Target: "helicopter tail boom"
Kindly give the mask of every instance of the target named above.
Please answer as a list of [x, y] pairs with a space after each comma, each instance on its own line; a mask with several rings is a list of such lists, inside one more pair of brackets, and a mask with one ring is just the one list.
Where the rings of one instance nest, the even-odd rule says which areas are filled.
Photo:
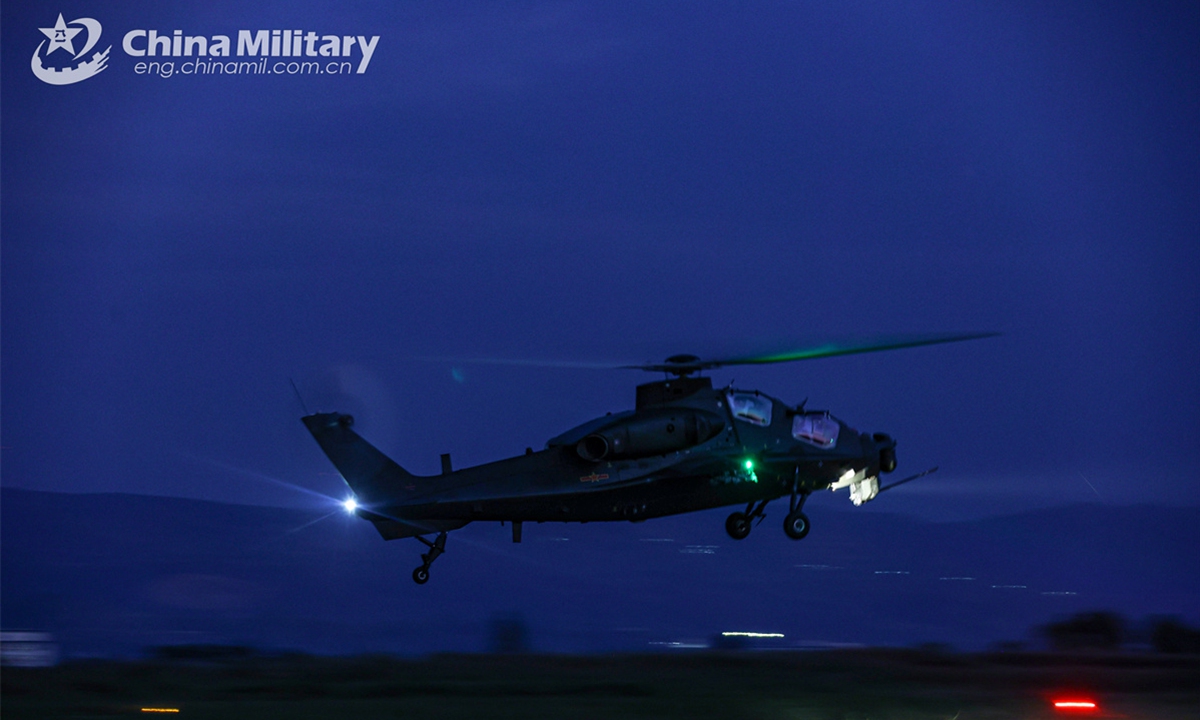
[[369, 503], [375, 500], [402, 498], [415, 489], [412, 481], [416, 478], [352, 430], [353, 416], [336, 413], [316, 413], [301, 418], [305, 425], [361, 503]]

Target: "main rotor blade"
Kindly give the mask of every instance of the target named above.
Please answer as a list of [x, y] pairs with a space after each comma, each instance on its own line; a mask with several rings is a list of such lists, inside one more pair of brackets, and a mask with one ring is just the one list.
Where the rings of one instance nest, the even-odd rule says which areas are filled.
[[621, 367], [613, 363], [608, 363], [511, 358], [461, 357], [446, 357], [422, 356], [414, 359], [422, 361], [447, 363], [452, 365], [459, 364], [467, 365], [476, 364], [527, 367], [561, 368], [576, 369], [616, 369]]
[[693, 355], [675, 355], [659, 363], [621, 365], [615, 363], [491, 357], [445, 357], [425, 356], [414, 359], [455, 364], [483, 364], [531, 367], [582, 369], [633, 369], [687, 375], [698, 371], [733, 365], [756, 365], [778, 363], [914, 347], [999, 336], [994, 332], [910, 335], [858, 340], [833, 341], [780, 351], [713, 359], [703, 359]]
[[866, 340], [831, 342], [772, 353], [717, 359], [702, 359], [695, 356], [675, 356], [662, 363], [620, 366], [625, 369], [636, 369], [683, 374], [730, 365], [751, 365], [787, 362], [922, 346], [998, 336], [995, 332], [911, 335]]

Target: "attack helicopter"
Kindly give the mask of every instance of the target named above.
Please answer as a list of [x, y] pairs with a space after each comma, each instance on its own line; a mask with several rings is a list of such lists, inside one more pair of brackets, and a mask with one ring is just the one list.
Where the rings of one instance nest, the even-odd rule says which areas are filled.
[[613, 367], [665, 373], [665, 379], [637, 385], [635, 409], [599, 417], [551, 438], [540, 452], [527, 447], [524, 455], [454, 471], [449, 454], [441, 455], [441, 474], [429, 476], [412, 475], [355, 432], [353, 416], [336, 412], [307, 414], [301, 419], [353, 493], [346, 510], [372, 523], [385, 540], [414, 537], [429, 548], [411, 576], [417, 584], [427, 583], [431, 564], [445, 552], [447, 533], [479, 520], [510, 524], [513, 543], [521, 543], [523, 523], [634, 521], [734, 505], [746, 506], [728, 516], [724, 528], [733, 540], [746, 539], [772, 499], [790, 498], [782, 529], [790, 539], [803, 540], [811, 528], [803, 509], [807, 497], [819, 489], [848, 489], [852, 503], [860, 506], [885, 491], [933, 472], [937, 467], [881, 487], [879, 477], [897, 469], [896, 440], [884, 432], [861, 433], [827, 411], [806, 409], [804, 402], [794, 406], [755, 390], [713, 387], [711, 378], [700, 373], [723, 366], [768, 364], [912, 347], [996, 336], [996, 332], [903, 337], [869, 342], [830, 343], [777, 354], [705, 359], [692, 355], [674, 355], [661, 362]]

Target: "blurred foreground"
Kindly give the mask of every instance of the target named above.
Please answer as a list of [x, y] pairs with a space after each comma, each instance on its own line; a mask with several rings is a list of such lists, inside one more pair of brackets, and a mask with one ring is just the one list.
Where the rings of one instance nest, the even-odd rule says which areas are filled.
[[[418, 588], [409, 575], [425, 548], [415, 541], [383, 542], [369, 523], [348, 516], [338, 504], [307, 510], [243, 506], [164, 497], [57, 494], [2, 488], [0, 506], [3, 630], [51, 633], [65, 658], [140, 658], [145, 647], [179, 644], [239, 645], [323, 655], [468, 653], [505, 647], [563, 654], [624, 653], [700, 644], [725, 631], [753, 631], [784, 636], [762, 642], [772, 649], [828, 649], [852, 646], [910, 647], [929, 641], [980, 652], [999, 642], [1080, 650], [1071, 642], [1044, 645], [1029, 628], [1077, 613], [1102, 610], [1135, 619], [1173, 615], [1192, 628], [1200, 624], [1200, 575], [1194, 571], [1200, 539], [1200, 508], [1073, 506], [965, 522], [939, 523], [858, 508], [829, 492], [809, 500], [815, 530], [799, 544], [779, 531], [777, 514], [743, 542], [726, 536], [723, 509], [641, 523], [544, 524], [526, 527], [523, 543], [515, 546], [499, 523], [473, 524], [454, 533], [432, 582]], [[1101, 641], [1150, 645], [1153, 637], [1132, 624], [1126, 638], [1119, 628], [1100, 628]], [[524, 619], [524, 637], [493, 643], [492, 623], [502, 618]]]
[[[1093, 717], [1170, 720], [1196, 717], [1200, 704], [1200, 656], [1017, 653], [951, 654], [928, 650], [847, 650], [816, 652], [709, 653], [588, 657], [543, 655], [442, 655], [416, 661], [376, 655], [338, 658], [297, 655], [260, 656], [241, 648], [212, 648], [206, 653], [161, 655], [159, 660], [138, 662], [102, 661], [72, 662], [52, 668], [6, 668], [2, 680], [4, 718], [152, 716], [142, 708], [178, 709], [178, 718], [372, 718], [376, 717], [501, 718], [784, 718], [834, 720]], [[1095, 710], [1064, 713], [1053, 708], [1054, 699], [1087, 697], [1099, 705]]]

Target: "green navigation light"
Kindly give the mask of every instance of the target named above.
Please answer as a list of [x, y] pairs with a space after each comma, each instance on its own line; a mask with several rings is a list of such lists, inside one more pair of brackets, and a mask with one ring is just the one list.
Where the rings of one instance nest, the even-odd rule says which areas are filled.
[[755, 483], [759, 482], [754, 468], [754, 462], [751, 458], [744, 461], [744, 467], [750, 481]]

